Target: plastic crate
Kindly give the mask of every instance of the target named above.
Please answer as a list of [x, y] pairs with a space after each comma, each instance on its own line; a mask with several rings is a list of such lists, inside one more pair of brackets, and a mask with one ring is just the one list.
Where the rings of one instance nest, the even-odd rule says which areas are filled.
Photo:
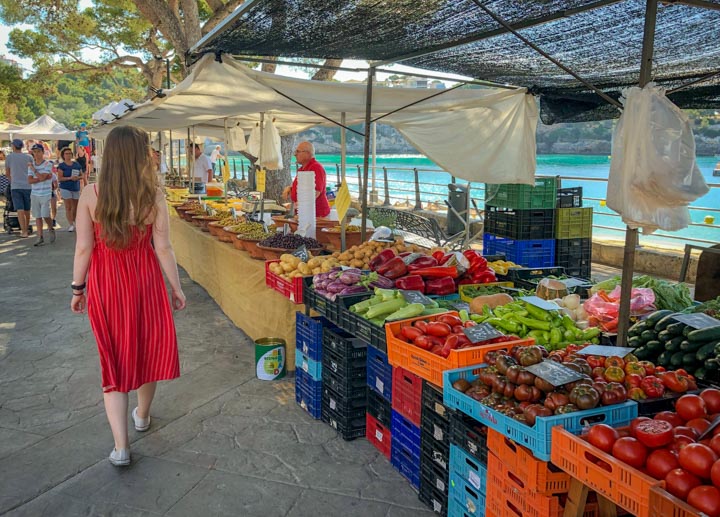
[[652, 515], [673, 515], [661, 513], [657, 514], [650, 511], [650, 487], [659, 486], [661, 481], [650, 477], [594, 447], [583, 439], [560, 427], [552, 429], [553, 438], [552, 461], [570, 475], [637, 517], [648, 517]]
[[[536, 177], [534, 186], [518, 184], [485, 184], [485, 205], [489, 204], [494, 206], [521, 209], [543, 208], [545, 209], [556, 208], [557, 179], [555, 177]], [[488, 252], [484, 252], [490, 254], [498, 252]]]
[[417, 426], [420, 426], [421, 418], [422, 379], [418, 376], [402, 368], [393, 368], [392, 381], [392, 409], [396, 411], [412, 422]]
[[366, 437], [371, 444], [377, 449], [390, 461], [391, 456], [391, 446], [392, 440], [390, 427], [385, 425], [380, 422], [369, 413], [366, 414]]
[[421, 464], [421, 472], [418, 499], [436, 513], [442, 516], [448, 515], [448, 505], [449, 501], [447, 493], [443, 493], [434, 486], [431, 481], [424, 476]]
[[366, 379], [357, 377], [349, 379], [337, 375], [326, 368], [323, 371], [323, 375], [322, 379], [324, 384], [325, 385], [341, 397], [354, 399], [364, 397], [366, 393]]
[[468, 295], [467, 292], [469, 289], [477, 287], [490, 287], [494, 286], [501, 287], [507, 287], [511, 288], [514, 287], [513, 282], [491, 282], [493, 283], [477, 284], [465, 284], [458, 287], [460, 299], [468, 303], [472, 301], [473, 297]]
[[325, 327], [323, 334], [323, 350], [331, 352], [342, 361], [346, 363], [352, 362], [361, 358], [364, 363], [367, 353], [367, 344], [354, 336], [338, 328], [329, 328]]
[[485, 212], [484, 231], [490, 234], [513, 239], [553, 239], [555, 232], [555, 208], [517, 209], [492, 206], [486, 205]]
[[561, 262], [569, 264], [577, 264], [581, 261], [590, 261], [592, 256], [592, 240], [589, 238], [570, 238], [568, 239], [560, 239], [556, 240], [556, 260], [559, 266]]
[[339, 310], [339, 305], [336, 301], [332, 301], [320, 294], [316, 292], [312, 286], [313, 276], [309, 276], [307, 277], [302, 277], [303, 283], [303, 303], [325, 317], [331, 322], [337, 325], [340, 323]]
[[483, 249], [487, 252], [501, 252], [505, 253], [507, 260], [524, 266], [533, 267], [547, 267], [555, 265], [555, 241], [552, 239], [528, 240], [518, 240], [489, 234], [485, 233], [483, 237]]
[[388, 401], [392, 401], [392, 366], [388, 363], [387, 354], [374, 347], [369, 347], [367, 351], [367, 385], [373, 390], [382, 396]]
[[346, 379], [362, 379], [365, 384], [366, 378], [367, 367], [365, 355], [357, 358], [349, 359], [341, 357], [339, 354], [334, 353], [331, 349], [325, 348], [322, 361], [323, 367], [339, 377]]
[[350, 311], [349, 307], [369, 297], [371, 293], [360, 293], [362, 294], [343, 297], [338, 299], [340, 314], [340, 326], [346, 331], [365, 342], [387, 354], [387, 349], [385, 329], [374, 324], [362, 317]]
[[482, 424], [473, 418], [460, 412], [454, 412], [450, 418], [450, 435], [449, 433], [450, 444], [458, 447], [481, 463], [486, 465], [488, 453], [487, 440], [488, 427]]
[[315, 361], [320, 361], [322, 356], [323, 328], [331, 324], [327, 319], [321, 316], [317, 317], [310, 317], [299, 311], [296, 314], [296, 348], [311, 359]]
[[532, 491], [547, 495], [561, 493], [569, 491], [571, 478], [567, 473], [552, 463], [536, 459], [528, 449], [522, 447], [493, 429], [489, 429], [487, 435], [487, 448], [524, 483], [525, 487]]
[[327, 406], [323, 405], [322, 410], [322, 421], [328, 424], [337, 431], [344, 440], [348, 441], [365, 436], [366, 432], [366, 415], [362, 417], [348, 420], [344, 418], [334, 411], [330, 410]]
[[388, 428], [391, 426], [391, 413], [392, 411], [391, 402], [386, 400], [379, 394], [367, 386], [366, 394], [367, 400], [367, 413], [374, 417], [379, 422]]
[[[392, 322], [386, 324], [389, 363], [395, 367], [401, 367], [439, 386], [443, 386], [443, 371], [463, 366], [483, 363], [486, 352], [503, 349], [508, 350], [514, 346], [526, 346], [534, 344], [534, 340], [531, 338], [496, 344], [480, 346], [458, 350], [452, 350], [447, 359], [406, 342], [397, 337], [402, 327], [409, 325], [418, 320], [431, 321], [436, 321], [439, 315], [433, 315]], [[447, 313], [457, 315], [457, 311]]]
[[[452, 499], [448, 499], [448, 510], [447, 517], [473, 517], [465, 511], [463, 504], [457, 501]], [[501, 517], [499, 516], [491, 516], [494, 517]]]
[[[583, 279], [589, 279], [591, 276], [592, 267], [590, 263], [584, 265], [576, 266], [568, 265], [564, 266], [568, 275], [572, 277]], [[581, 297], [588, 298], [589, 296], [589, 289], [593, 284], [588, 282], [588, 287], [582, 286], [577, 286], [576, 291]]]
[[486, 494], [472, 486], [457, 473], [451, 471], [450, 476], [449, 500], [459, 504], [463, 512], [467, 515], [473, 517], [484, 517], [486, 514]]
[[419, 457], [415, 457], [404, 447], [398, 444], [394, 429], [393, 431], [393, 437], [391, 445], [391, 463], [411, 484], [417, 490], [419, 490], [420, 482], [420, 462]]
[[435, 422], [429, 422], [423, 419], [421, 431], [421, 451], [422, 455], [428, 458], [437, 466], [444, 471], [448, 471], [449, 467], [449, 448], [450, 444], [449, 439], [449, 429], [443, 429], [442, 424], [438, 425], [439, 418], [435, 417]]
[[393, 435], [393, 442], [407, 449], [411, 455], [419, 460], [421, 451], [421, 443], [420, 428], [414, 425], [408, 420], [394, 410], [392, 410], [391, 423], [391, 428]]
[[565, 269], [561, 267], [552, 266], [554, 267], [534, 267], [512, 268], [508, 270], [508, 279], [512, 281], [516, 287], [524, 287], [531, 283], [533, 290], [536, 286], [540, 279], [549, 276], [555, 276], [557, 277], [565, 275]]
[[[613, 426], [629, 425], [630, 421], [637, 416], [637, 404], [633, 401], [561, 415], [537, 418], [534, 426], [530, 427], [481, 404], [467, 395], [453, 388], [452, 384], [459, 379], [463, 378], [470, 382], [476, 379], [478, 366], [445, 371], [443, 392], [445, 405], [459, 410], [508, 437], [520, 445], [529, 448], [535, 457], [544, 461], [550, 461], [552, 435], [551, 431], [554, 426], [561, 425], [571, 433], [580, 433], [585, 425], [591, 425], [595, 423], [603, 423]], [[561, 469], [562, 465], [556, 463]]]
[[583, 187], [571, 187], [569, 188], [558, 188], [556, 198], [557, 202], [555, 207], [559, 208], [573, 208], [582, 207]]
[[590, 238], [592, 234], [593, 207], [587, 207], [585, 208], [558, 208], [555, 225], [555, 238], [558, 239]]
[[307, 411], [314, 419], [321, 419], [322, 399], [322, 382], [314, 380], [302, 370], [296, 370], [295, 388], [296, 398], [298, 405]]
[[363, 418], [366, 413], [367, 407], [367, 399], [363, 397], [346, 398], [339, 395], [326, 386], [323, 386], [323, 391], [322, 404], [329, 409], [345, 420], [353, 420]]
[[315, 380], [322, 380], [322, 362], [312, 360], [306, 355], [299, 350], [296, 350], [295, 357], [295, 364], [296, 370], [302, 370]]
[[422, 452], [420, 461], [421, 471], [421, 479], [423, 478], [427, 480], [432, 488], [447, 497], [448, 493], [449, 471], [448, 469], [444, 469], [440, 466], [431, 458]]
[[438, 417], [449, 423], [450, 411], [444, 404], [443, 401], [442, 390], [426, 380], [422, 380], [422, 402], [423, 408], [422, 412], [424, 417], [426, 413], [433, 413]]
[[650, 508], [650, 515], [666, 517], [707, 517], [697, 509], [691, 506], [687, 503], [665, 491], [661, 486], [654, 486], [650, 488], [650, 496], [649, 500]]
[[487, 492], [486, 487], [487, 469], [485, 464], [480, 462], [475, 458], [471, 456], [461, 448], [455, 445], [451, 445], [449, 458], [450, 464], [450, 472], [456, 474], [465, 481], [473, 488], [484, 494]]
[[303, 277], [296, 277], [290, 280], [287, 280], [272, 272], [269, 268], [270, 264], [280, 262], [279, 260], [265, 261], [265, 282], [267, 286], [278, 292], [296, 304], [303, 304]]

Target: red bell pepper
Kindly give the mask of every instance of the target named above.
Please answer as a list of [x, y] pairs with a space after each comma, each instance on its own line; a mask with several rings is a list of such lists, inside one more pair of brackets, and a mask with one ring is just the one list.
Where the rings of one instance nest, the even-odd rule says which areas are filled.
[[412, 290], [419, 291], [425, 294], [425, 283], [421, 277], [417, 275], [410, 275], [402, 277], [395, 279], [395, 288], [403, 290]]
[[435, 266], [437, 267], [432, 267], [420, 269], [413, 271], [413, 274], [422, 276], [424, 278], [436, 278], [449, 277], [453, 279], [459, 276], [457, 266]]
[[434, 250], [436, 251], [432, 252], [432, 257], [435, 258], [438, 263], [442, 260], [446, 253], [440, 250]]
[[391, 247], [382, 251], [374, 258], [370, 261], [369, 266], [372, 271], [376, 271], [383, 264], [387, 262], [396, 256], [395, 252]]
[[393, 280], [407, 274], [407, 267], [402, 257], [397, 256], [382, 264], [377, 268], [376, 272], [381, 275]]
[[487, 260], [476, 250], [471, 249], [463, 251], [463, 255], [467, 258], [470, 264], [469, 272], [472, 272], [476, 270], [482, 270], [487, 269]]
[[446, 276], [447, 277], [436, 278], [426, 281], [425, 286], [425, 290], [426, 294], [445, 295], [451, 294], [456, 292], [455, 284], [452, 277]]
[[[472, 283], [479, 284], [489, 283], [497, 281], [496, 275], [492, 269], [485, 269], [484, 271], [480, 271], [470, 274], [469, 277], [472, 281]], [[468, 277], [468, 275], [465, 276]]]
[[430, 256], [423, 256], [418, 258], [410, 264], [408, 266], [408, 271], [411, 273], [416, 270], [432, 267], [438, 266], [438, 261], [434, 257]]

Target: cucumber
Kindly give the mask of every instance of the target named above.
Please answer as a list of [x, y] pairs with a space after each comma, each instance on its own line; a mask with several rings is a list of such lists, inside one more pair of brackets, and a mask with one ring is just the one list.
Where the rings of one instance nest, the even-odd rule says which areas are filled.
[[694, 330], [689, 333], [687, 337], [689, 341], [698, 342], [704, 342], [711, 341], [720, 340], [720, 325], [717, 326]]
[[673, 313], [664, 317], [655, 325], [654, 330], [658, 332], [665, 330], [667, 326], [675, 322], [674, 317], [682, 313]]
[[659, 354], [665, 350], [663, 344], [656, 340], [652, 340], [644, 344], [644, 346], [648, 351], [651, 356], [655, 356]]
[[710, 358], [712, 359], [708, 359], [704, 362], [704, 366], [705, 370], [710, 371], [716, 371], [720, 370], [720, 360], [719, 362], [717, 358]]
[[666, 310], [659, 310], [654, 312], [647, 317], [644, 321], [648, 327], [655, 327], [658, 322], [669, 315], [674, 314], [673, 311], [665, 309]]
[[703, 381], [707, 379], [709, 375], [710, 371], [709, 373], [706, 368], [702, 367], [698, 367], [693, 373], [694, 377], [698, 380]]
[[629, 347], [633, 347], [634, 348], [643, 345], [643, 343], [639, 336], [633, 336], [635, 337], [630, 337], [627, 342], [627, 346]]
[[704, 361], [711, 358], [716, 356], [715, 350], [717, 343], [713, 341], [705, 344], [698, 349], [696, 353], [697, 360]]
[[648, 326], [645, 321], [641, 321], [636, 323], [632, 326], [630, 328], [628, 331], [628, 336], [639, 336], [643, 331], [648, 330]]
[[674, 336], [669, 331], [665, 330], [659, 333], [658, 332], [657, 338], [658, 340], [664, 343], [671, 340]]
[[676, 322], [671, 324], [667, 326], [666, 331], [676, 336], [678, 335], [682, 335], [683, 330], [686, 326], [686, 324], [680, 322]]
[[666, 367], [670, 366], [670, 361], [673, 353], [669, 352], [666, 351], [661, 353], [658, 357], [656, 361], [657, 365], [661, 366]]
[[682, 332], [683, 337], [687, 337], [692, 330], [693, 332], [693, 328], [689, 326], [685, 326], [685, 327]]
[[669, 352], [673, 352], [674, 353], [680, 351], [680, 347], [682, 342], [682, 340], [678, 340], [674, 339], [664, 344], [666, 345], [664, 346], [665, 350]]
[[647, 342], [656, 339], [657, 335], [656, 334], [653, 330], [646, 330], [641, 333], [640, 337], [642, 341], [646, 343]]
[[692, 343], [686, 340], [685, 340], [681, 342], [680, 346], [680, 350], [686, 352], [695, 352], [700, 349], [703, 345], [702, 343]]
[[696, 354], [692, 353], [685, 353], [682, 359], [682, 363], [683, 367], [687, 369], [695, 365], [699, 365], [704, 362], [696, 359]]
[[[649, 359], [654, 356], [650, 354], [650, 353], [645, 345], [642, 345], [634, 349], [633, 354], [640, 360], [644, 360]], [[629, 345], [627, 346], [631, 346], [633, 345]]]
[[683, 359], [686, 354], [683, 352], [677, 351], [679, 352], [676, 352], [671, 355], [670, 364], [671, 366], [676, 368], [680, 367], [683, 363]]

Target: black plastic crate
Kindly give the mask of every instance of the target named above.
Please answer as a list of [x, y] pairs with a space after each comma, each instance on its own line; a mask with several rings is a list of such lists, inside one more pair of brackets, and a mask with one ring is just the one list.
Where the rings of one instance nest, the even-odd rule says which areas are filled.
[[385, 398], [369, 387], [368, 386], [366, 395], [367, 399], [367, 412], [383, 425], [389, 429], [391, 425], [391, 413], [392, 411], [391, 402], [386, 400]]
[[323, 407], [326, 407], [346, 420], [353, 419], [364, 418], [367, 408], [367, 399], [362, 397], [355, 397], [349, 398], [343, 397], [336, 393], [326, 386], [323, 386], [323, 394], [322, 401]]
[[340, 313], [340, 327], [354, 336], [387, 354], [387, 346], [385, 328], [373, 324], [364, 318], [350, 311], [349, 307], [369, 297], [370, 294], [362, 293], [356, 296], [339, 297]]
[[323, 371], [327, 370], [341, 378], [348, 379], [361, 379], [365, 384], [367, 376], [367, 366], [365, 356], [353, 359], [345, 359], [336, 354], [329, 349], [324, 348], [322, 361]]
[[369, 347], [367, 353], [367, 383], [370, 388], [384, 397], [386, 401], [391, 402], [392, 398], [392, 367], [389, 363], [386, 354], [374, 347]]
[[484, 228], [486, 233], [513, 239], [554, 239], [555, 227], [555, 209], [518, 209], [490, 206], [486, 206]]
[[[591, 279], [591, 264], [583, 264], [576, 266], [565, 266], [568, 275], [575, 278], [584, 279]], [[588, 298], [588, 289], [592, 286], [591, 282], [586, 285], [580, 286], [575, 291], [582, 297]]]
[[448, 492], [449, 469], [443, 469], [427, 455], [421, 453], [420, 467], [421, 465], [421, 477], [425, 477], [430, 482], [431, 486], [442, 494], [447, 496]]
[[425, 413], [425, 409], [443, 419], [448, 423], [451, 409], [444, 405], [443, 400], [443, 395], [442, 390], [436, 387], [431, 383], [423, 379], [422, 396], [423, 416]]
[[557, 208], [573, 208], [582, 207], [583, 189], [582, 187], [572, 187], [568, 188], [557, 188]]
[[435, 512], [443, 516], [447, 515], [448, 509], [448, 497], [449, 493], [448, 480], [449, 479], [448, 472], [437, 469], [433, 463], [429, 462], [427, 458], [421, 457], [419, 499], [422, 502]]
[[356, 359], [362, 359], [364, 362], [367, 354], [367, 343], [340, 329], [336, 328], [325, 328], [323, 334], [323, 346], [324, 350], [334, 354], [337, 357], [346, 362], [352, 361]]
[[559, 263], [585, 259], [589, 260], [592, 256], [592, 238], [577, 238], [573, 239], [556, 239], [556, 261]]
[[322, 421], [327, 423], [339, 433], [344, 440], [348, 441], [365, 436], [366, 424], [366, 419], [364, 415], [360, 418], [354, 418], [348, 419], [324, 405], [322, 406]]
[[336, 303], [316, 292], [312, 286], [313, 276], [308, 276], [303, 278], [303, 302], [306, 306], [311, 308], [335, 324], [339, 324], [339, 309]]
[[466, 452], [481, 462], [486, 465], [488, 452], [487, 443], [487, 427], [468, 416], [459, 412], [454, 412], [450, 418], [450, 443], [459, 446]]
[[421, 451], [423, 455], [430, 459], [433, 463], [446, 472], [449, 468], [449, 460], [450, 434], [449, 423], [445, 421], [440, 417], [431, 412], [425, 412], [421, 424]]
[[366, 380], [365, 378], [345, 378], [333, 373], [326, 368], [323, 368], [322, 377], [323, 384], [342, 397], [349, 398], [357, 398], [365, 396]]

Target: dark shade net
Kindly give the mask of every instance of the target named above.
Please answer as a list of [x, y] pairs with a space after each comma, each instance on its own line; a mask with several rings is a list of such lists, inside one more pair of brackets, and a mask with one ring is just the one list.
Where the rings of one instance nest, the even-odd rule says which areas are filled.
[[[617, 117], [619, 112], [581, 83], [509, 33], [471, 0], [256, 0], [190, 55], [191, 62], [207, 52], [249, 56], [266, 56], [363, 59], [373, 61], [391, 61], [435, 71], [459, 74], [479, 79], [531, 88], [541, 98], [541, 116], [544, 123], [589, 121]], [[586, 80], [616, 99], [621, 88], [638, 84], [646, 0], [491, 0], [483, 2], [490, 10], [514, 26], [524, 36]], [[691, 6], [659, 4], [653, 61], [653, 80], [669, 89], [720, 70], [720, 11]], [[720, 78], [716, 77], [669, 96], [681, 108], [718, 108], [720, 104]], [[707, 0], [719, 6], [720, 0]]]

